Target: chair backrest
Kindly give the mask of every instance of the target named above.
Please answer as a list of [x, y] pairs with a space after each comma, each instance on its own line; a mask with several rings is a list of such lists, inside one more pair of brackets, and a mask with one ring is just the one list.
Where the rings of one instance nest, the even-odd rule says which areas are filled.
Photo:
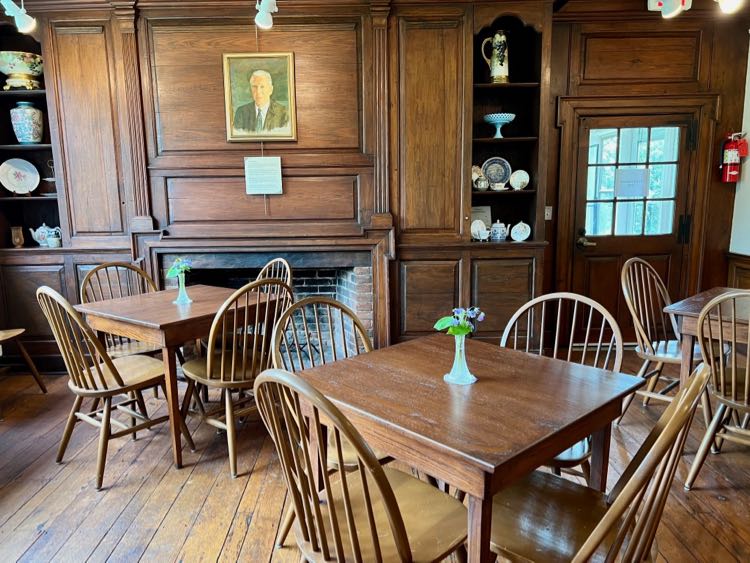
[[207, 377], [219, 384], [246, 383], [252, 381], [258, 373], [271, 366], [271, 333], [282, 314], [293, 303], [293, 293], [290, 287], [277, 279], [252, 281], [233, 293], [218, 310], [213, 320], [208, 339]]
[[750, 291], [738, 290], [714, 298], [705, 305], [698, 318], [697, 335], [704, 363], [711, 368], [711, 389], [714, 394], [738, 403], [750, 405], [750, 338], [748, 320], [750, 313]]
[[288, 262], [282, 258], [275, 258], [267, 263], [261, 270], [257, 276], [256, 281], [267, 279], [279, 279], [292, 288], [292, 269]]
[[273, 335], [273, 366], [294, 372], [354, 356], [372, 350], [372, 343], [362, 322], [353, 311], [341, 303], [326, 297], [313, 296], [301, 300], [291, 306], [280, 318]]
[[699, 366], [694, 372], [686, 389], [682, 390], [669, 405], [632, 459], [608, 496], [609, 509], [572, 560], [577, 563], [588, 562], [594, 555], [603, 556], [606, 550], [606, 561], [643, 561], [650, 552], [677, 467], [680, 461], [685, 440], [700, 397], [708, 381], [710, 370], [704, 366]]
[[621, 284], [626, 304], [631, 314], [635, 329], [637, 342], [641, 350], [650, 354], [654, 354], [654, 343], [661, 341], [679, 339], [679, 332], [675, 317], [662, 311], [665, 307], [671, 304], [671, 299], [662, 279], [653, 267], [643, 259], [635, 257], [626, 261], [621, 272]]
[[[97, 266], [88, 272], [81, 283], [80, 294], [81, 303], [97, 302], [117, 298], [142, 294], [157, 291], [156, 285], [147, 273], [140, 268], [124, 262], [109, 262]], [[104, 336], [107, 348], [130, 343], [132, 339], [122, 336], [108, 334]]]
[[[614, 317], [599, 303], [587, 297], [572, 293], [560, 292], [540, 296], [530, 301], [517, 310], [508, 323], [501, 338], [500, 345], [540, 356], [544, 355], [554, 358], [614, 371], [620, 371], [623, 357], [623, 347], [621, 331]], [[553, 327], [549, 340], [545, 341], [545, 331], [546, 327]], [[535, 337], [534, 326], [539, 326], [539, 336]]]
[[156, 285], [147, 273], [140, 268], [124, 262], [109, 262], [97, 266], [88, 272], [81, 283], [80, 296], [82, 303], [95, 302], [116, 298], [137, 295], [150, 292], [157, 291]]
[[[411, 561], [411, 553], [407, 535], [394, 493], [375, 455], [345, 416], [327, 399], [309, 384], [294, 374], [274, 368], [263, 373], [255, 380], [254, 395], [264, 424], [273, 438], [306, 552], [321, 553], [325, 559], [343, 561], [349, 556], [358, 561], [363, 561], [361, 544], [375, 545], [371, 560], [384, 560], [379, 548], [387, 534], [391, 536], [402, 561]], [[333, 483], [327, 471], [322, 471], [320, 492], [316, 487], [312, 436], [317, 438], [317, 460], [326, 460], [323, 445], [334, 448], [340, 468], [344, 466], [343, 449], [347, 442], [356, 453], [356, 463], [346, 462], [357, 469], [351, 472], [339, 471]], [[388, 529], [377, 529], [372, 508], [380, 504], [388, 517]], [[329, 440], [322, 440], [321, 418], [332, 435]], [[362, 503], [351, 503], [351, 497], [364, 499]]]
[[[109, 390], [124, 386], [123, 380], [100, 341], [96, 337], [93, 331], [65, 298], [54, 290], [46, 286], [41, 286], [36, 293], [38, 302], [50, 326], [65, 363], [70, 378], [74, 386], [79, 390], [93, 392]], [[111, 374], [111, 380], [104, 376], [105, 370]]]

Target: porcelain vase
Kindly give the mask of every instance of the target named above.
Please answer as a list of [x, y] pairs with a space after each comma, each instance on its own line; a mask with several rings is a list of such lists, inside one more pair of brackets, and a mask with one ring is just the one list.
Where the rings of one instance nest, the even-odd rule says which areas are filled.
[[18, 101], [16, 107], [10, 110], [12, 126], [16, 137], [19, 143], [24, 144], [35, 144], [42, 142], [43, 130], [43, 119], [41, 110], [34, 107], [32, 102]]
[[466, 359], [465, 346], [465, 335], [458, 335], [454, 337], [455, 341], [455, 352], [453, 365], [450, 372], [444, 375], [444, 381], [448, 383], [459, 385], [466, 385], [474, 383], [478, 380], [469, 370]]
[[185, 283], [185, 273], [179, 273], [178, 276], [178, 298], [172, 303], [179, 305], [186, 305], [192, 303], [192, 299], [190, 299], [187, 293]]

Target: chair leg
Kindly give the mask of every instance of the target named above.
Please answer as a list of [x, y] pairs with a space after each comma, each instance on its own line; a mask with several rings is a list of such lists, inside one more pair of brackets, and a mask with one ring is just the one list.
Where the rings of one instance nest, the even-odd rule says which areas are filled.
[[230, 466], [230, 471], [233, 478], [237, 477], [236, 443], [236, 432], [233, 407], [231, 391], [224, 393], [226, 415], [227, 437]]
[[[711, 453], [715, 454], [719, 454], [722, 448], [725, 441], [722, 434], [717, 432], [717, 433], [711, 448]], [[727, 424], [730, 423], [733, 416], [736, 412], [734, 409], [728, 408], [727, 412], [724, 417], [723, 424]]]
[[97, 469], [97, 479], [96, 486], [97, 490], [101, 490], [102, 487], [108, 444], [110, 437], [110, 428], [111, 404], [112, 398], [107, 396], [104, 400], [104, 411], [102, 417], [98, 452]]
[[47, 390], [35, 365], [32, 359], [29, 355], [21, 341], [17, 339], [16, 343], [21, 354], [31, 373], [37, 384], [43, 393], [47, 393]]
[[684, 486], [685, 490], [690, 490], [707, 456], [710, 446], [714, 442], [714, 438], [718, 431], [724, 418], [727, 407], [723, 404], [720, 404], [713, 419], [704, 436], [697, 453]]
[[588, 460], [584, 460], [581, 464], [581, 470], [583, 474], [587, 484], [590, 483], [590, 463]]
[[185, 361], [185, 359], [180, 348], [176, 348], [175, 353], [180, 365], [184, 365]]
[[80, 396], [76, 396], [66, 424], [61, 442], [58, 450], [58, 454], [56, 460], [57, 463], [61, 463], [72, 433], [74, 427], [77, 421], [76, 413], [79, 411], [83, 398]]
[[[661, 372], [663, 368], [664, 363], [658, 362], [655, 370], [657, 373], [650, 378], [647, 385], [647, 391], [652, 392], [654, 391], [659, 380], [661, 376]], [[642, 405], [647, 406], [650, 400], [650, 397], [646, 396], [643, 398]]]
[[181, 410], [182, 415], [183, 419], [187, 416], [195, 388], [195, 382], [192, 378], [188, 378], [188, 383], [183, 399]]
[[278, 548], [282, 548], [291, 529], [295, 518], [295, 514], [293, 508], [290, 506], [285, 515], [280, 528], [279, 531], [276, 544]]
[[[622, 413], [620, 417], [616, 420], [616, 425], [619, 425], [624, 417], [627, 410], [635, 397], [635, 393], [633, 393], [625, 398], [623, 404]], [[645, 360], [635, 377], [639, 377], [643, 378], [646, 373], [648, 373], [648, 368], [650, 364], [650, 360]]]

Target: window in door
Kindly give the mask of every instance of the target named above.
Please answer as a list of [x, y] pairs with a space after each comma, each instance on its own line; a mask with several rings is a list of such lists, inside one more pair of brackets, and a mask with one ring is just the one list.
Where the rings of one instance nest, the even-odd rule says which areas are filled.
[[587, 187], [585, 227], [587, 236], [650, 236], [672, 234], [674, 227], [676, 184], [678, 175], [680, 132], [680, 127], [640, 127], [632, 128], [590, 129], [587, 172]]

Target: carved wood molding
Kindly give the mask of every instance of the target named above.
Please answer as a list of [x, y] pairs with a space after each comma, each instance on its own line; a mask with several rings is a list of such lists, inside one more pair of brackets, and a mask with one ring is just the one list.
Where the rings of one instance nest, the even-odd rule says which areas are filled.
[[373, 75], [374, 97], [375, 139], [375, 165], [374, 172], [375, 192], [374, 213], [388, 213], [390, 204], [388, 179], [389, 171], [389, 98], [390, 94], [389, 83], [389, 55], [388, 32], [387, 24], [390, 11], [390, 0], [373, 1], [371, 12], [373, 32]]

